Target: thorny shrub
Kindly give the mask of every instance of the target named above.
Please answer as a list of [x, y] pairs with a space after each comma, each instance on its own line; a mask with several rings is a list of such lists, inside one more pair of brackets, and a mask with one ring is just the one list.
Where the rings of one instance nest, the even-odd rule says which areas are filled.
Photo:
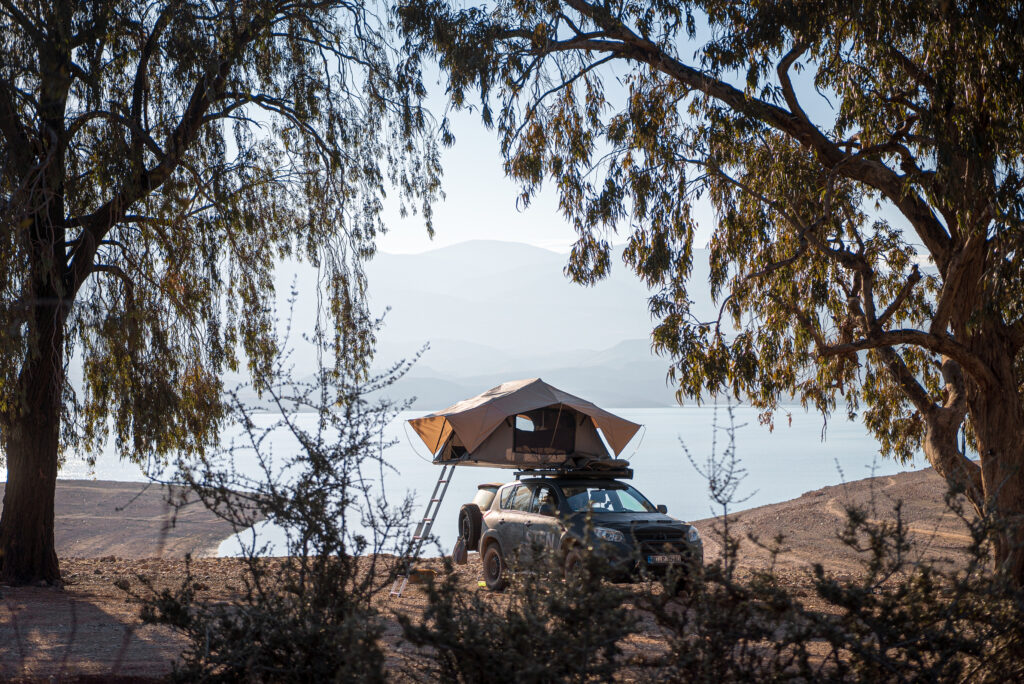
[[[852, 577], [831, 574], [819, 564], [808, 571], [807, 591], [781, 579], [774, 565], [785, 544], [781, 536], [768, 543], [749, 538], [770, 553], [767, 569], [741, 572], [738, 566], [739, 540], [730, 528], [729, 507], [745, 474], [735, 454], [734, 427], [730, 422], [727, 449], [695, 467], [708, 482], [712, 499], [723, 508], [715, 529], [724, 552], [701, 571], [685, 578], [670, 572], [659, 591], [631, 590], [632, 609], [624, 605], [625, 589], [601, 581], [600, 558], [594, 554], [585, 555], [588, 572], [580, 583], [562, 581], [557, 553], [538, 571], [534, 566], [517, 574], [504, 596], [487, 598], [449, 578], [428, 589], [428, 606], [420, 621], [400, 617], [406, 640], [421, 648], [414, 676], [460, 682], [626, 680], [713, 682], [776, 680], [999, 682], [1024, 680], [1024, 592], [990, 565], [990, 541], [1001, 524], [995, 513], [980, 519], [964, 514], [963, 498], [952, 492], [946, 498], [949, 510], [962, 519], [971, 536], [967, 562], [955, 565], [926, 560], [915, 548], [899, 504], [888, 513], [869, 507], [847, 507], [845, 524], [835, 542], [859, 551], [863, 570]], [[653, 623], [664, 642], [664, 652], [626, 658], [622, 644], [643, 623]], [[808, 591], [823, 610], [806, 608]]]
[[[725, 545], [730, 558], [719, 558], [707, 566], [696, 590], [678, 599], [656, 593], [642, 595], [636, 605], [653, 616], [668, 644], [668, 653], [643, 663], [649, 674], [664, 681], [713, 682], [768, 678], [777, 680], [999, 682], [1024, 679], [1024, 593], [989, 565], [987, 547], [991, 534], [991, 522], [964, 518], [973, 538], [968, 563], [954, 569], [920, 558], [916, 553], [898, 504], [890, 517], [878, 521], [877, 511], [848, 507], [846, 522], [837, 542], [862, 551], [862, 572], [850, 577], [829, 573], [818, 563], [810, 572], [810, 591], [826, 608], [812, 611], [791, 584], [781, 582], [773, 566], [741, 576], [736, 569], [736, 544]], [[781, 551], [781, 538], [765, 545], [775, 558]], [[960, 511], [961, 499], [949, 496], [951, 510]]]
[[499, 597], [465, 588], [452, 573], [427, 587], [428, 606], [417, 621], [399, 613], [398, 617], [406, 641], [421, 649], [419, 658], [413, 660], [405, 673], [420, 681], [520, 683], [604, 681], [612, 678], [621, 666], [621, 641], [636, 629], [636, 617], [625, 603], [628, 593], [621, 588], [603, 582], [604, 563], [597, 554], [583, 554], [583, 561], [569, 580], [562, 581], [563, 565], [558, 555], [536, 548], [529, 551], [540, 556], [514, 573], [506, 590]]
[[[409, 547], [408, 523], [411, 501], [392, 507], [374, 491], [385, 476], [383, 428], [405, 407], [385, 400], [371, 401], [368, 396], [392, 384], [405, 368], [400, 366], [365, 382], [325, 369], [310, 383], [285, 382], [267, 389], [270, 412], [256, 412], [235, 398], [232, 415], [243, 428], [241, 441], [201, 464], [179, 464], [180, 480], [199, 495], [205, 505], [233, 525], [243, 546], [243, 587], [237, 598], [221, 603], [197, 598], [191, 573], [177, 590], [156, 590], [142, 577], [138, 578], [147, 589], [138, 593], [144, 620], [170, 625], [188, 637], [188, 648], [173, 677], [180, 681], [385, 681], [385, 656], [379, 641], [384, 627], [372, 600], [386, 589], [396, 570], [387, 555], [402, 555]], [[285, 536], [284, 558], [267, 558], [272, 549], [249, 528], [264, 518]], [[296, 444], [283, 450], [294, 455], [275, 460], [272, 445], [285, 435]]]
[[1024, 680], [1024, 591], [990, 563], [991, 542], [1005, 523], [995, 511], [981, 518], [965, 513], [963, 496], [949, 491], [945, 499], [948, 510], [962, 521], [970, 536], [966, 563], [954, 564], [927, 559], [916, 549], [898, 502], [892, 511], [880, 511], [873, 500], [866, 506], [846, 506], [845, 522], [835, 541], [858, 552], [863, 570], [851, 578], [827, 572], [819, 562], [810, 569], [810, 594], [826, 606], [822, 611], [808, 609], [792, 584], [780, 582], [774, 562], [783, 551], [783, 536], [766, 543], [752, 537], [748, 540], [770, 552], [768, 568], [740, 576], [737, 570], [739, 542], [729, 528], [728, 509], [745, 474], [737, 459], [731, 413], [727, 446], [719, 457], [712, 451], [703, 467], [693, 464], [709, 483], [712, 499], [723, 509], [716, 528], [724, 553], [705, 568], [697, 590], [677, 600], [662, 594], [646, 594], [637, 605], [651, 614], [668, 641], [668, 653], [645, 664], [661, 679], [675, 681], [729, 681], [756, 677], [787, 680], [996, 682]]

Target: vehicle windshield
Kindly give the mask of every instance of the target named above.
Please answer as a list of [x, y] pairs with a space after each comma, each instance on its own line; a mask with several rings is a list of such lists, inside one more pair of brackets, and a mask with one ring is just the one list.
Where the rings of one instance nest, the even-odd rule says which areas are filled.
[[576, 512], [590, 510], [597, 512], [653, 512], [657, 510], [643, 495], [633, 488], [627, 485], [621, 488], [610, 488], [597, 485], [593, 486], [563, 486], [563, 492], [572, 511]]

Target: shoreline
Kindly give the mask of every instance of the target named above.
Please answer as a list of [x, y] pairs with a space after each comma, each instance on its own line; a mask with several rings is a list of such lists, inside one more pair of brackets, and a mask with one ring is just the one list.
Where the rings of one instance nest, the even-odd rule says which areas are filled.
[[[207, 510], [195, 498], [176, 508], [168, 503], [167, 486], [136, 482], [104, 480], [58, 479], [55, 505], [57, 554], [62, 558], [180, 559], [189, 554], [196, 558], [218, 558], [218, 548], [235, 534], [231, 526]], [[741, 552], [759, 556], [756, 546], [745, 540], [748, 533], [767, 540], [782, 533], [793, 552], [787, 562], [802, 564], [825, 558], [849, 565], [850, 558], [836, 539], [849, 505], [874, 506], [876, 518], [889, 517], [897, 501], [903, 501], [903, 517], [915, 535], [926, 539], [928, 549], [937, 554], [957, 555], [965, 540], [963, 525], [944, 505], [945, 482], [930, 467], [922, 470], [866, 478], [810, 490], [795, 498], [729, 512], [729, 519], [736, 535], [743, 540]], [[721, 522], [720, 516], [689, 521], [696, 525], [705, 541], [707, 557], [711, 558], [717, 551], [714, 532]], [[180, 501], [181, 491], [175, 487], [175, 498]], [[6, 485], [0, 481], [0, 498]]]

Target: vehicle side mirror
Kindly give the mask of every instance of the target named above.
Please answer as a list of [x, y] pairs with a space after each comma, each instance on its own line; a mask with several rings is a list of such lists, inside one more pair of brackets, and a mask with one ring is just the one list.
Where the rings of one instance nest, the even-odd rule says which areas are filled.
[[662, 514], [667, 514], [667, 506], [662, 504], [663, 505], [657, 505], [657, 511]]

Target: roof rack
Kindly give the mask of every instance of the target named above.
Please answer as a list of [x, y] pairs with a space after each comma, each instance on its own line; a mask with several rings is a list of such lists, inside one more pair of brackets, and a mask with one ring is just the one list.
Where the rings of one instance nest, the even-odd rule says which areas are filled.
[[629, 468], [603, 469], [579, 468], [542, 468], [518, 470], [513, 474], [517, 480], [523, 477], [573, 477], [583, 479], [633, 479], [633, 470]]

